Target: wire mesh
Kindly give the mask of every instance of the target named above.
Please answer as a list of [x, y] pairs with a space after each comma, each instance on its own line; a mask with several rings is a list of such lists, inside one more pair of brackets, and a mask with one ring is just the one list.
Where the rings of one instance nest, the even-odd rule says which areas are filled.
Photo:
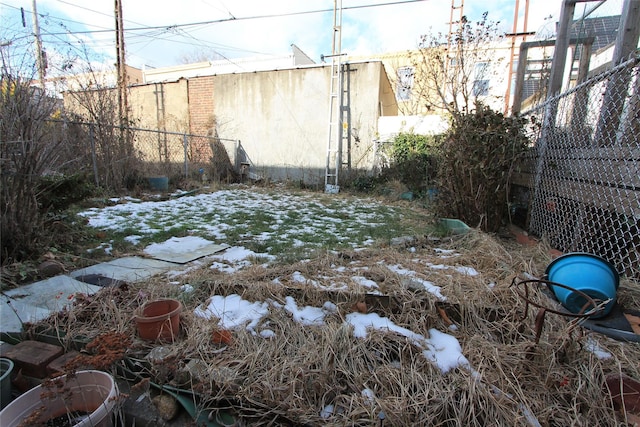
[[615, 265], [619, 273], [640, 278], [640, 57], [633, 58], [584, 82], [563, 94], [552, 98], [522, 115], [531, 119], [530, 137], [534, 144], [522, 170], [527, 177], [530, 190], [528, 228], [531, 233], [545, 237], [551, 245], [565, 252], [587, 252], [601, 256]]
[[[71, 166], [73, 172], [85, 171], [93, 175], [97, 185], [107, 188], [119, 188], [132, 185], [144, 177], [165, 176], [175, 180], [184, 178], [207, 181], [233, 181], [237, 179], [239, 170], [238, 157], [239, 141], [208, 136], [128, 127], [121, 127], [91, 123], [60, 121], [51, 121], [50, 138], [63, 142], [59, 145], [65, 149], [59, 156], [61, 165]], [[55, 172], [69, 172], [60, 167]]]

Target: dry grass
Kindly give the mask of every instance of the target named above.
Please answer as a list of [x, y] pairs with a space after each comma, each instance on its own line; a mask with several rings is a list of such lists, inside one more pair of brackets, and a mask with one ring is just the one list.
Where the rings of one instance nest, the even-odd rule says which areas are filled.
[[[190, 294], [179, 293], [178, 287], [159, 277], [149, 282], [105, 290], [77, 304], [71, 311], [48, 321], [49, 326], [66, 331], [65, 341], [80, 337], [92, 338], [107, 331], [127, 332], [135, 339], [127, 355], [144, 367], [144, 373], [155, 381], [193, 389], [203, 398], [202, 408], [228, 407], [247, 424], [286, 425], [448, 425], [452, 426], [529, 425], [536, 420], [543, 426], [624, 425], [603, 389], [604, 377], [610, 373], [622, 373], [640, 380], [640, 344], [622, 343], [583, 329], [563, 317], [548, 313], [539, 344], [534, 343], [534, 309], [523, 319], [524, 304], [510, 285], [513, 278], [526, 272], [540, 278], [550, 258], [544, 244], [528, 248], [475, 231], [461, 238], [439, 241], [422, 238], [407, 247], [385, 247], [354, 252], [330, 253], [307, 262], [269, 268], [255, 266], [229, 275], [202, 268], [181, 279], [196, 289]], [[336, 267], [363, 267], [360, 273], [378, 284], [390, 301], [369, 300], [368, 310], [386, 316], [398, 325], [427, 336], [431, 327], [456, 336], [473, 370], [461, 368], [443, 374], [423, 357], [421, 351], [402, 336], [386, 331], [372, 331], [366, 339], [355, 338], [343, 320], [356, 303], [366, 299], [363, 289], [327, 290], [286, 280], [295, 271], [323, 284], [339, 281]], [[218, 328], [216, 321], [197, 318], [192, 310], [213, 294], [228, 295], [236, 293], [251, 301], [275, 300], [283, 304], [286, 296], [293, 296], [299, 305], [319, 306], [330, 300], [339, 307], [323, 327], [305, 327], [293, 321], [285, 310], [272, 310], [265, 320], [277, 336], [269, 340], [242, 330], [233, 331], [233, 343], [225, 348], [211, 342], [211, 333]], [[156, 345], [138, 340], [132, 315], [146, 300], [164, 296], [180, 298], [186, 306], [181, 319], [182, 332], [176, 343], [164, 345], [172, 352], [162, 363], [150, 363], [143, 358]], [[448, 302], [439, 305], [430, 293], [408, 289], [406, 280], [383, 266], [399, 264], [441, 287]], [[619, 299], [627, 304], [640, 302], [637, 283], [622, 282]], [[429, 263], [472, 267], [482, 273], [476, 277], [428, 267]], [[591, 339], [612, 355], [612, 359], [600, 359], [585, 348]], [[185, 364], [194, 359], [204, 362], [201, 375], [194, 377], [184, 371]], [[455, 249], [461, 256], [442, 258], [433, 248]], [[442, 308], [458, 330], [450, 330], [437, 308]], [[336, 408], [332, 416], [322, 420], [320, 413], [329, 404]], [[344, 273], [343, 283], [349, 283], [354, 270]], [[372, 400], [361, 393], [367, 388], [376, 395]]]

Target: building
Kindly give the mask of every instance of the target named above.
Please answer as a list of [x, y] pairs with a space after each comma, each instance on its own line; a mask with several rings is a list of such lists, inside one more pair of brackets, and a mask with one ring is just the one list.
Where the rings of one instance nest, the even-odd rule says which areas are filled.
[[[579, 19], [572, 22], [569, 33], [567, 59], [563, 74], [560, 92], [566, 91], [590, 77], [601, 73], [611, 66], [614, 49], [621, 19], [620, 15]], [[555, 39], [528, 41], [519, 45], [518, 64], [516, 68], [520, 67], [517, 73], [514, 88], [512, 110], [516, 112], [524, 111], [534, 106], [546, 98], [555, 46]]]
[[[266, 69], [265, 62], [234, 61], [230, 69], [226, 69], [220, 64], [210, 62], [143, 71], [145, 83], [128, 87], [129, 116], [139, 127], [199, 135], [240, 142], [244, 159], [248, 162], [254, 175], [276, 181], [293, 181], [311, 185], [324, 184], [328, 154], [330, 90], [332, 68], [329, 64], [315, 64], [295, 49], [293, 54], [281, 60], [277, 68]], [[382, 116], [395, 116], [398, 112], [393, 90], [381, 61], [355, 61], [344, 65], [344, 81], [349, 94], [348, 101], [342, 106], [352, 119], [349, 125], [349, 143], [344, 148], [345, 169], [353, 173], [372, 170], [375, 159], [374, 141], [377, 137], [378, 119]], [[73, 96], [66, 96], [67, 108], [77, 111]], [[214, 69], [228, 72], [213, 73]], [[233, 159], [237, 153], [229, 153]], [[242, 63], [242, 70], [236, 67]]]
[[[103, 89], [116, 87], [118, 81], [117, 72], [114, 67], [104, 70], [93, 70], [81, 73], [47, 78], [46, 82], [47, 92], [57, 96], [65, 92]], [[127, 86], [133, 86], [142, 83], [144, 78], [143, 70], [126, 65], [127, 81]]]
[[[296, 46], [292, 44], [292, 52], [287, 55], [201, 62], [157, 69], [145, 69], [131, 81], [128, 92], [131, 117], [138, 127], [239, 141], [243, 151], [243, 160], [249, 161], [253, 173], [268, 179], [299, 181], [309, 185], [319, 185], [325, 178], [328, 150], [331, 64], [316, 64]], [[448, 119], [445, 111], [432, 108], [443, 99], [422, 86], [426, 50], [408, 50], [364, 58], [348, 57], [343, 65], [343, 79], [348, 101], [342, 108], [349, 112], [348, 139], [343, 158], [347, 160], [344, 166], [347, 171], [370, 171], [374, 167], [379, 142], [390, 141], [398, 132], [441, 133], [447, 129]], [[529, 61], [519, 71], [524, 73], [524, 88], [508, 84], [515, 78], [515, 71], [510, 75], [508, 71], [513, 49], [517, 51], [528, 43], [541, 45], [541, 41], [527, 42], [505, 38], [471, 52], [467, 77], [455, 99], [449, 92], [445, 101], [472, 106], [476, 99], [501, 112], [513, 93], [519, 91], [531, 101], [544, 85], [544, 64], [553, 48], [553, 41], [548, 41], [545, 49], [531, 50], [523, 56]], [[582, 41], [595, 36], [594, 57], [603, 57], [615, 38], [615, 30], [619, 17], [588, 19], [573, 28], [581, 30]], [[454, 70], [456, 57], [451, 48], [447, 53], [447, 71]], [[586, 52], [580, 45], [576, 45], [577, 52]]]
[[292, 53], [285, 55], [263, 55], [244, 58], [224, 59], [213, 61], [207, 61], [189, 64], [183, 64], [175, 66], [150, 69], [145, 69], [142, 74], [142, 83], [157, 83], [171, 81], [175, 81], [181, 78], [188, 78], [215, 75], [237, 73], [262, 71], [293, 68], [306, 65], [313, 65], [314, 61], [310, 58], [299, 48], [295, 44], [291, 44]]

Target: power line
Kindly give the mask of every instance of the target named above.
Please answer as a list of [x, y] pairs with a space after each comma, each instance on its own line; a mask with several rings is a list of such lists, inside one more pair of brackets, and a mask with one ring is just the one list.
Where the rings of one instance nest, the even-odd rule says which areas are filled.
[[[179, 44], [194, 47], [206, 47], [212, 49], [223, 58], [225, 56], [215, 50], [217, 49], [234, 50], [255, 53], [260, 53], [223, 44], [209, 42], [197, 38], [182, 29], [171, 29], [164, 28], [151, 30], [146, 33], [136, 34], [128, 37], [128, 46], [143, 45], [133, 50], [137, 53], [149, 44], [161, 40], [166, 42]], [[79, 52], [84, 54], [85, 52], [78, 48], [73, 41], [61, 38], [62, 35], [75, 38], [76, 42], [85, 46], [99, 49], [109, 47], [113, 45], [113, 41], [111, 38], [99, 40], [95, 39], [89, 39], [85, 40], [81, 39], [71, 31], [67, 29], [66, 33], [52, 32], [50, 30], [42, 29], [42, 36], [47, 38], [47, 45], [66, 45]], [[185, 38], [193, 39], [193, 41], [182, 40]], [[57, 23], [61, 26], [66, 29], [63, 23]], [[24, 36], [25, 40], [33, 36]]]
[[[66, 1], [62, 0], [57, 0], [58, 2], [66, 4], [75, 7], [94, 13], [105, 16], [111, 18], [113, 18], [113, 14], [110, 14], [98, 11], [82, 6]], [[144, 24], [129, 20], [124, 19], [124, 21], [131, 22], [138, 25], [144, 25]]]
[[[236, 17], [190, 23], [155, 26], [147, 26], [124, 29], [128, 32], [133, 31], [138, 31], [154, 29], [161, 29], [180, 28], [201, 25], [206, 25], [234, 21], [238, 21], [275, 18], [302, 15], [321, 13], [333, 12], [333, 9], [320, 9], [318, 10], [293, 12], [277, 14], [259, 15], [243, 17]], [[351, 10], [378, 7], [421, 2], [430, 1], [428, 0], [400, 0], [392, 2], [345, 7], [341, 8], [344, 10]], [[92, 31], [81, 31], [73, 32], [76, 34], [87, 34], [105, 32], [114, 30], [94, 30]]]
[[[203, 29], [212, 24], [239, 21], [285, 17], [321, 13], [333, 12], [333, 9], [324, 9], [242, 17], [234, 17], [227, 8], [231, 17], [222, 19], [171, 25], [153, 26], [141, 26], [123, 30], [130, 34], [128, 41], [129, 45], [147, 44], [159, 40], [191, 46], [198, 47], [206, 46], [213, 49], [233, 50], [246, 52], [261, 53], [226, 45], [213, 43], [198, 39], [189, 33], [199, 27]], [[98, 30], [70, 31], [63, 23], [59, 23], [66, 31], [60, 32], [43, 31], [44, 35], [61, 40], [50, 42], [57, 45], [62, 41], [58, 36], [74, 37], [86, 47], [93, 46], [97, 48], [109, 46], [113, 43], [112, 40], [79, 40], [78, 35], [88, 34], [113, 33], [113, 29], [106, 28], [67, 19], [55, 17], [48, 14], [44, 15], [40, 13], [39, 15], [46, 19], [65, 21], [92, 27], [103, 28]], [[424, 2], [429, 0], [399, 0], [377, 4], [368, 4], [356, 6], [343, 7], [344, 10], [350, 10]], [[113, 17], [111, 15], [101, 12], [63, 0], [57, 1], [98, 14]], [[176, 38], [189, 37], [194, 41], [176, 40]], [[20, 9], [0, 1], [0, 4], [15, 9]], [[192, 27], [188, 32], [182, 28]], [[221, 53], [216, 51], [221, 57], [226, 58]], [[133, 21], [126, 21], [142, 25]], [[141, 49], [137, 48], [136, 53]]]
[[[50, 15], [51, 14], [38, 13], [38, 16], [43, 19], [54, 19], [59, 21], [63, 21], [71, 23], [78, 24], [88, 27], [94, 27], [99, 28], [105, 31], [113, 31], [113, 29], [109, 29], [108, 27], [104, 27], [93, 24], [89, 24], [84, 22], [76, 21], [71, 19], [54, 16]], [[20, 10], [24, 10], [25, 13], [31, 13], [31, 11], [26, 9], [7, 4], [3, 2], [0, 2], [0, 5], [13, 9], [20, 11]]]
[[[74, 20], [51, 15], [48, 13], [38, 13], [38, 16], [44, 19], [51, 19], [82, 25], [86, 27], [91, 27], [100, 28], [100, 30], [89, 30], [84, 32], [80, 31], [74, 33], [80, 34], [84, 33], [113, 32], [113, 28], [111, 28]], [[78, 8], [113, 19], [114, 15], [102, 12], [82, 6], [62, 0], [57, 1]], [[26, 9], [7, 4], [0, 1], [0, 5], [17, 10], [31, 13], [31, 11]], [[130, 20], [123, 20], [137, 25], [144, 26], [145, 24]], [[70, 34], [69, 30], [64, 33], [51, 33], [51, 35], [55, 35]]]

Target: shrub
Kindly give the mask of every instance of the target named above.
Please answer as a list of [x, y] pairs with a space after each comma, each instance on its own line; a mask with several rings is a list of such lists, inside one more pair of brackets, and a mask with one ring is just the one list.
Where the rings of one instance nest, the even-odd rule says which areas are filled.
[[351, 188], [358, 192], [366, 193], [370, 193], [374, 191], [380, 182], [380, 178], [375, 176], [363, 174], [359, 174], [349, 183]]
[[0, 177], [1, 257], [3, 265], [10, 261], [23, 261], [37, 257], [55, 240], [66, 236], [52, 229], [53, 223], [51, 212], [61, 210], [93, 193], [94, 189], [91, 179], [84, 173], [87, 156], [74, 136], [64, 133], [70, 129], [59, 122], [52, 122], [50, 118], [58, 114], [58, 105], [56, 100], [49, 97], [40, 88], [32, 86], [32, 81], [6, 73], [0, 77], [0, 149], [1, 170]]
[[450, 129], [439, 148], [438, 183], [439, 190], [437, 208], [441, 216], [458, 218], [470, 225], [479, 226], [482, 230], [493, 232], [506, 222], [508, 215], [509, 187], [510, 179], [518, 160], [527, 150], [528, 140], [525, 134], [525, 119], [518, 117], [507, 117], [478, 103], [475, 110], [469, 113], [455, 113]]
[[400, 133], [394, 138], [391, 150], [391, 164], [389, 170], [385, 171], [384, 175], [387, 180], [391, 180], [396, 179], [406, 185], [408, 189], [417, 194], [424, 193], [426, 189], [434, 183], [437, 171], [435, 155], [437, 151], [436, 149], [440, 136], [431, 136], [419, 135], [412, 133]]
[[58, 211], [66, 209], [71, 205], [92, 196], [96, 192], [96, 188], [91, 182], [90, 177], [82, 173], [78, 173], [71, 175], [50, 175], [40, 177], [37, 183], [37, 199], [41, 210], [44, 211], [51, 209]]
[[37, 196], [38, 190], [38, 179], [56, 162], [59, 146], [50, 140], [46, 121], [54, 110], [54, 103], [38, 88], [31, 86], [29, 81], [3, 73], [0, 83], [0, 128], [0, 158], [3, 162], [0, 183], [1, 235], [2, 261], [8, 258], [21, 259], [28, 258], [36, 253], [48, 236], [44, 231], [44, 216], [39, 208]]

